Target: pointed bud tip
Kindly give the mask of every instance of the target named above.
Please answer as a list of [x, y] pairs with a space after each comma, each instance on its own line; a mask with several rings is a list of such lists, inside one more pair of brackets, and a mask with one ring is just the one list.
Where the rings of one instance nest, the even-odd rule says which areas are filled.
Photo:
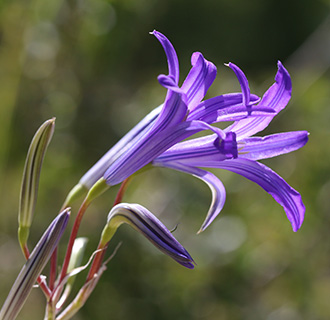
[[113, 207], [108, 216], [108, 221], [103, 233], [104, 242], [108, 242], [111, 238], [117, 229], [123, 222], [128, 224], [143, 235], [154, 245], [161, 251], [173, 259], [180, 264], [188, 268], [193, 269], [194, 267], [194, 262], [192, 258], [185, 248], [176, 240], [169, 230], [165, 227], [161, 221], [157, 218], [146, 208], [138, 204], [121, 203]]

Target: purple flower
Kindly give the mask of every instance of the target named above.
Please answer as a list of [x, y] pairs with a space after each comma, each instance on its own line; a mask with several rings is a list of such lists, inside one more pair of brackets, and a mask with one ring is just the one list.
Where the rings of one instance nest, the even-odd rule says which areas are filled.
[[[285, 107], [290, 99], [292, 87], [290, 75], [279, 61], [274, 84], [267, 90], [262, 99], [250, 93], [248, 81], [242, 70], [232, 63], [227, 64], [234, 72], [241, 86], [241, 93], [226, 94], [203, 100], [204, 96], [216, 77], [216, 67], [198, 52], [193, 53], [191, 60], [192, 67], [182, 85], [179, 87], [179, 67], [177, 55], [172, 45], [166, 37], [157, 31], [151, 32], [161, 43], [165, 51], [168, 63], [169, 75], [159, 75], [158, 80], [167, 91], [165, 102], [149, 114], [98, 161], [80, 180], [80, 185], [90, 188], [101, 178], [110, 186], [118, 184], [148, 164], [172, 168], [194, 175], [208, 184], [212, 191], [213, 198], [211, 206], [200, 231], [204, 230], [214, 219], [224, 206], [226, 193], [224, 186], [216, 176], [200, 168], [205, 167], [221, 168], [238, 173], [258, 184], [273, 196], [284, 208], [295, 232], [299, 229], [303, 221], [305, 209], [299, 193], [291, 187], [277, 174], [256, 160], [268, 158], [293, 151], [303, 146], [308, 141], [308, 133], [304, 131], [283, 133], [261, 138], [252, 136], [267, 127], [275, 115]], [[181, 142], [196, 133], [205, 130], [211, 130], [214, 134], [195, 139]], [[210, 125], [224, 121], [233, 121], [232, 125], [223, 130]]]
[[234, 64], [230, 65], [237, 76], [242, 88], [242, 93], [225, 94], [203, 101], [204, 96], [216, 77], [216, 67], [210, 62], [205, 59], [201, 53], [195, 52], [191, 57], [192, 67], [181, 87], [179, 87], [179, 67], [177, 55], [172, 45], [166, 37], [157, 31], [151, 32], [159, 40], [163, 47], [167, 56], [169, 75], [160, 75], [158, 79], [161, 85], [167, 89], [167, 94], [164, 104], [155, 109], [136, 126], [98, 161], [80, 180], [80, 184], [89, 188], [99, 179], [103, 176], [109, 185], [116, 185], [146, 165], [175, 144], [196, 133], [203, 130], [212, 130], [222, 141], [227, 135], [221, 130], [209, 125], [213, 123], [223, 121], [233, 121], [250, 117], [267, 116], [274, 113], [273, 109], [263, 105], [255, 105], [260, 99], [255, 95], [250, 94], [247, 82], [238, 68]]
[[[255, 160], [269, 158], [294, 151], [305, 145], [308, 139], [308, 132], [304, 131], [290, 132], [275, 134], [264, 137], [250, 137], [268, 126], [273, 117], [267, 117], [253, 117], [236, 121], [224, 130], [226, 137], [221, 141], [217, 135], [212, 135], [183, 142], [177, 144], [159, 156], [153, 161], [153, 165], [167, 167], [191, 174], [205, 181], [211, 188], [213, 195], [213, 200], [206, 219], [203, 224], [200, 231], [204, 230], [214, 219], [221, 210], [225, 202], [226, 193], [223, 185], [220, 180], [211, 173], [201, 169], [198, 167], [208, 167], [225, 169], [239, 174], [258, 184], [266, 191], [271, 194], [278, 203], [282, 205], [292, 226], [294, 231], [298, 230], [303, 222], [305, 209], [299, 193], [285, 182], [281, 177], [269, 168]], [[275, 110], [276, 114], [284, 108], [290, 99], [292, 89], [290, 75], [279, 61], [275, 82], [267, 91], [258, 105], [271, 107]], [[240, 73], [241, 81], [247, 81], [244, 74]], [[249, 95], [247, 90], [243, 95]]]

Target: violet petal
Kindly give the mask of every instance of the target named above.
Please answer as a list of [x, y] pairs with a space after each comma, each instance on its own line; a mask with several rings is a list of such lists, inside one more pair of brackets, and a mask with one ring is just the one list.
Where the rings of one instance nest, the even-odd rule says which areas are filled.
[[[275, 78], [275, 83], [267, 90], [258, 106], [269, 107], [275, 110], [276, 112], [274, 116], [282, 110], [286, 106], [289, 101], [291, 97], [292, 86], [291, 81], [290, 75], [284, 67], [281, 62], [278, 62], [278, 71]], [[237, 121], [227, 128], [226, 131], [232, 131], [236, 132], [238, 139], [240, 139], [251, 136], [261, 131], [267, 127], [271, 121], [273, 117], [259, 117], [255, 118], [244, 119]]]
[[[273, 109], [267, 107], [263, 107], [253, 106], [253, 108], [249, 108], [242, 104], [242, 93], [234, 93], [232, 94], [227, 94], [211, 98], [206, 100], [202, 102], [188, 115], [187, 120], [199, 120], [204, 121], [208, 123], [215, 123], [225, 121], [234, 121], [243, 119], [248, 117], [249, 115], [254, 117], [269, 116], [273, 116], [275, 113]], [[251, 101], [255, 102], [259, 101], [259, 97], [251, 94]]]
[[186, 165], [204, 167], [209, 165], [207, 164], [226, 160], [227, 159], [237, 158], [237, 145], [236, 138], [234, 133], [228, 132], [225, 139], [221, 139], [215, 134], [178, 143], [174, 146], [163, 153], [153, 161], [153, 165], [162, 164], [169, 162], [179, 162]]
[[243, 105], [248, 106], [249, 106], [250, 102], [250, 91], [248, 81], [245, 75], [241, 69], [237, 66], [234, 64], [230, 62], [228, 65], [235, 73], [237, 77], [240, 84], [243, 96], [243, 100], [242, 101]]
[[225, 203], [226, 195], [225, 188], [220, 180], [216, 176], [209, 172], [195, 167], [185, 165], [178, 162], [166, 162], [163, 166], [190, 174], [200, 179], [206, 183], [211, 190], [212, 194], [212, 202], [205, 219], [198, 233], [205, 230], [213, 221], [221, 211]]
[[188, 107], [190, 111], [194, 109], [204, 97], [207, 91], [213, 82], [216, 76], [217, 70], [214, 64], [205, 59], [201, 53], [197, 52], [194, 52], [191, 58], [192, 67], [183, 84], [181, 88], [186, 94], [187, 97]]
[[299, 193], [294, 189], [282, 178], [276, 173], [266, 166], [258, 162], [246, 159], [238, 159], [222, 161], [218, 163], [217, 168], [225, 169], [239, 174], [261, 186], [265, 191], [272, 195], [277, 202], [283, 206], [288, 218], [292, 225], [293, 231], [297, 231], [301, 226], [304, 219], [305, 208]]
[[302, 147], [307, 143], [308, 139], [308, 131], [296, 131], [294, 132], [287, 132], [275, 134], [263, 137], [252, 137], [241, 140], [239, 144], [243, 146], [239, 151], [239, 157], [252, 160], [256, 160], [269, 158], [288, 153], [296, 150]]
[[159, 32], [155, 30], [154, 31], [150, 33], [153, 34], [159, 41], [163, 47], [164, 50], [168, 61], [169, 76], [172, 76], [175, 81], [177, 85], [179, 81], [179, 64], [177, 55], [175, 50], [173, 46], [166, 36]]
[[153, 110], [146, 116], [134, 127], [100, 158], [83, 176], [80, 180], [79, 183], [89, 189], [102, 177], [107, 169], [118, 157], [124, 153], [150, 129], [159, 115], [164, 105], [161, 105]]
[[217, 134], [220, 139], [224, 139], [226, 136], [221, 129], [216, 128], [200, 121], [192, 121], [188, 122], [183, 122], [178, 125], [168, 127], [160, 132], [147, 134], [133, 145], [130, 149], [113, 163], [107, 170], [104, 175], [104, 178], [109, 185], [115, 185], [121, 182], [135, 172], [153, 160], [162, 153], [175, 144], [202, 130], [212, 130]]

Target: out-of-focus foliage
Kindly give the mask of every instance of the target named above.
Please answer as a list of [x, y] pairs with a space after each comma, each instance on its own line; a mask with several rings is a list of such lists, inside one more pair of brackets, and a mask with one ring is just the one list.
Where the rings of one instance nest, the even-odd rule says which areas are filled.
[[[116, 236], [108, 254], [120, 240], [124, 242], [90, 299], [75, 319], [145, 319], [271, 320], [330, 319], [330, 271], [330, 76], [329, 1], [285, 0], [217, 1], [107, 0], [3, 0], [0, 4], [0, 189], [1, 204], [0, 229], [0, 304], [2, 304], [24, 261], [16, 237], [19, 187], [27, 149], [34, 132], [45, 119], [56, 117], [56, 130], [45, 159], [41, 177], [37, 212], [30, 233], [30, 247], [34, 244], [57, 213], [67, 193], [85, 171], [118, 139], [151, 109], [162, 102], [166, 91], [157, 84], [156, 75], [167, 72], [165, 57], [159, 43], [147, 33], [155, 28], [168, 36], [178, 52], [183, 76], [189, 69], [191, 52], [198, 50], [218, 66], [218, 78], [211, 90], [213, 95], [238, 90], [235, 76], [223, 66], [224, 62], [233, 61], [246, 72], [253, 92], [260, 95], [273, 82], [277, 59], [281, 60], [292, 75], [294, 96], [287, 109], [274, 120], [265, 133], [307, 129], [311, 133], [309, 142], [302, 150], [266, 162], [302, 194], [307, 209], [304, 225], [297, 233], [293, 233], [281, 207], [257, 186], [236, 175], [214, 170], [222, 179], [228, 192], [226, 204], [221, 215], [212, 226], [199, 236], [195, 234], [202, 222], [210, 201], [209, 190], [201, 182], [182, 174], [163, 169], [155, 169], [134, 179], [124, 199], [128, 202], [139, 202], [158, 215], [170, 229], [178, 224], [175, 236], [189, 251], [197, 263], [195, 270], [186, 270], [155, 250], [142, 237], [124, 227]], [[115, 194], [115, 189], [108, 192], [91, 207], [84, 218], [80, 235], [91, 238], [86, 250], [91, 253], [95, 248]], [[18, 319], [42, 319], [44, 298], [39, 290], [34, 290]]]

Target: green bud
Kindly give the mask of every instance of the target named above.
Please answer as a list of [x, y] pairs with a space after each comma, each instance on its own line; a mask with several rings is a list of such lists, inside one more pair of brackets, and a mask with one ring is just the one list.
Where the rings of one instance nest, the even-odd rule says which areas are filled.
[[45, 153], [54, 131], [55, 123], [55, 118], [45, 121], [38, 130], [34, 136], [30, 145], [27, 156], [24, 169], [20, 195], [19, 212], [18, 218], [19, 226], [18, 236], [21, 246], [25, 246], [29, 233], [29, 229], [31, 225], [35, 209], [41, 168]]

